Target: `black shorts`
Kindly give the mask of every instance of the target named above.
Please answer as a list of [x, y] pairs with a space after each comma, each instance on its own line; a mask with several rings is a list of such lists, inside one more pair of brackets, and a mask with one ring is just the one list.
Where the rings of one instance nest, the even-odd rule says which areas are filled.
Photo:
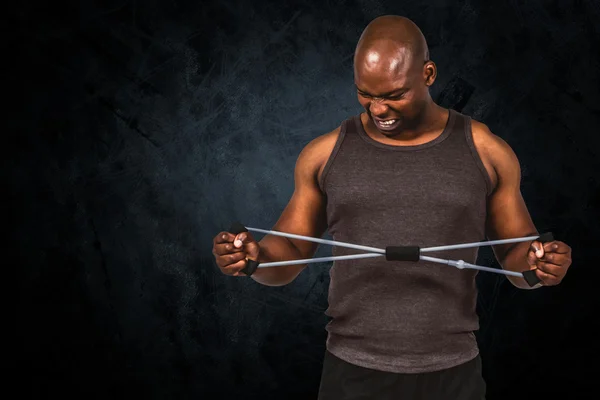
[[318, 400], [396, 400], [400, 399], [421, 400], [485, 400], [486, 385], [482, 375], [481, 359], [479, 355], [472, 360], [461, 365], [440, 371], [426, 373], [402, 374], [373, 370], [351, 364], [326, 351], [319, 392]]

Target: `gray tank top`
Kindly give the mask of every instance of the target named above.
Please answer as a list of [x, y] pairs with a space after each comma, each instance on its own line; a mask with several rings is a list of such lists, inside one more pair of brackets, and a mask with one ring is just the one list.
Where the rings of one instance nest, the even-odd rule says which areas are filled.
[[[486, 201], [493, 185], [473, 144], [470, 118], [450, 109], [448, 123], [439, 137], [424, 144], [409, 146], [393, 146], [379, 143], [367, 135], [358, 115], [342, 122], [340, 134], [318, 182], [327, 197], [327, 215], [329, 232], [334, 240], [381, 248], [392, 245], [414, 245], [425, 247], [485, 240]], [[356, 365], [379, 370], [402, 373], [428, 372], [448, 368], [473, 359], [479, 352], [474, 332], [479, 329], [476, 307], [477, 291], [475, 278], [478, 271], [423, 261], [415, 262], [386, 261], [384, 257], [336, 261], [331, 269], [327, 316], [332, 317], [327, 326], [327, 349], [340, 358]], [[427, 253], [430, 256], [476, 263], [478, 248]], [[355, 254], [362, 251], [334, 246], [333, 255]]]

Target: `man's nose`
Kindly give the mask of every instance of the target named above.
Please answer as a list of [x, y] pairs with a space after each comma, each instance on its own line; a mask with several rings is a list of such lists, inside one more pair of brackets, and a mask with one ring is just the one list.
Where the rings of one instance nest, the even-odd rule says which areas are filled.
[[375, 115], [379, 115], [383, 114], [387, 111], [388, 107], [387, 103], [384, 100], [380, 99], [373, 98], [370, 104], [370, 110], [371, 114]]

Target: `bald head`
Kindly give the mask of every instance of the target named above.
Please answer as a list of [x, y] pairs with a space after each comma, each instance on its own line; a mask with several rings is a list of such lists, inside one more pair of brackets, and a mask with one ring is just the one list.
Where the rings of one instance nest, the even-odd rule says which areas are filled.
[[375, 19], [365, 28], [358, 42], [354, 57], [354, 77], [358, 100], [365, 109], [370, 121], [367, 126], [390, 137], [407, 129], [417, 130], [419, 125], [435, 114], [427, 110], [434, 110], [434, 104], [429, 91], [430, 86], [434, 83], [437, 73], [436, 65], [429, 58], [428, 47], [424, 36], [415, 23], [405, 17], [397, 16], [383, 16]]
[[354, 60], [356, 66], [362, 66], [368, 69], [377, 68], [383, 68], [391, 72], [399, 72], [414, 66], [421, 68], [425, 62], [429, 60], [429, 53], [426, 39], [416, 24], [407, 18], [399, 16], [389, 15], [376, 18], [367, 25], [360, 38], [356, 48]]

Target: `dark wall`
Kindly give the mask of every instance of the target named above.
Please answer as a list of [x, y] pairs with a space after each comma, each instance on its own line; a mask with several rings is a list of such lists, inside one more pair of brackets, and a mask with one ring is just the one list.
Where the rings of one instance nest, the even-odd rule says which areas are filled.
[[[481, 329], [478, 333], [490, 399], [545, 398], [550, 393], [579, 399], [598, 360], [592, 332], [597, 264], [599, 136], [600, 9], [596, 1], [362, 1], [160, 2], [155, 0], [64, 3], [16, 2], [7, 14], [12, 29], [5, 37], [8, 74], [4, 95], [10, 102], [3, 152], [9, 233], [4, 270], [17, 270], [17, 295], [9, 304], [17, 317], [8, 327], [17, 331], [16, 362], [10, 369], [22, 379], [19, 398], [46, 398], [47, 393], [95, 400], [126, 397], [153, 399], [315, 399], [324, 349], [329, 265], [312, 265], [290, 286], [270, 288], [246, 279], [226, 277], [216, 270], [211, 253], [212, 237], [236, 219], [249, 226], [271, 228], [292, 194], [294, 161], [304, 145], [360, 110], [353, 87], [352, 54], [361, 31], [372, 18], [384, 14], [401, 14], [413, 19], [425, 33], [440, 75], [431, 92], [437, 101], [482, 121], [514, 148], [523, 169], [522, 192], [539, 231], [550, 230], [573, 248], [573, 266], [560, 286], [532, 291], [517, 290], [500, 274], [479, 274]], [[497, 266], [490, 249], [481, 249], [480, 262]], [[317, 255], [329, 254], [331, 249], [323, 245]]]

